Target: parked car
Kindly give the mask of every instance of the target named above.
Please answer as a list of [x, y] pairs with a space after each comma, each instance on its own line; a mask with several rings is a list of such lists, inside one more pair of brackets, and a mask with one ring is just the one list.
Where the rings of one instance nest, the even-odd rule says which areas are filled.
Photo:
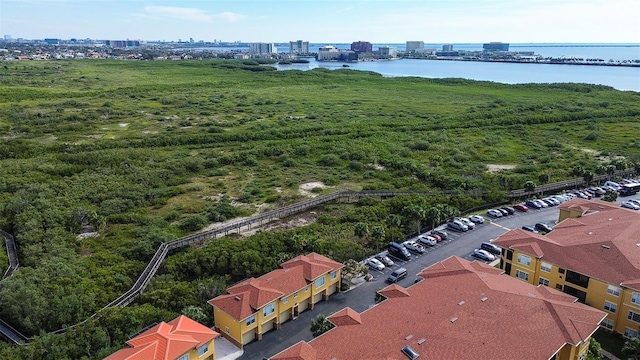
[[542, 207], [541, 205], [532, 199], [531, 200], [527, 200], [525, 203], [525, 205], [529, 208], [537, 209], [541, 209]]
[[420, 242], [422, 244], [430, 246], [434, 246], [437, 244], [437, 240], [434, 237], [426, 235], [421, 235], [419, 236], [418, 237], [418, 242]]
[[416, 242], [414, 241], [407, 241], [402, 244], [410, 251], [419, 254], [423, 254], [426, 250], [426, 249]]
[[544, 199], [544, 200], [552, 203], [554, 205], [552, 206], [560, 205], [561, 202], [557, 199], [551, 196]]
[[442, 241], [443, 240], [441, 236], [436, 233], [432, 231], [433, 232], [428, 233], [427, 235], [434, 238], [438, 243]]
[[547, 233], [552, 231], [553, 229], [553, 227], [543, 223], [536, 223], [534, 226], [534, 228], [540, 232], [545, 232]]
[[500, 255], [502, 251], [502, 250], [499, 246], [495, 245], [490, 242], [483, 242], [481, 245], [480, 249], [481, 249], [496, 255]]
[[394, 263], [387, 255], [381, 254], [379, 254], [374, 257], [381, 262], [387, 267], [393, 266], [394, 264]]
[[515, 209], [511, 207], [507, 206], [503, 206], [505, 207], [501, 207], [500, 210], [503, 210], [507, 212], [509, 216], [510, 215], [513, 215], [515, 213]]
[[550, 200], [552, 199], [544, 198], [546, 199], [541, 199], [541, 201], [543, 201], [547, 206], [551, 207], [556, 205], [555, 201]]
[[539, 204], [540, 208], [545, 208], [549, 207], [549, 205], [543, 201], [539, 199], [534, 199], [533, 201], [538, 204]]
[[621, 187], [621, 185], [613, 181], [606, 181], [604, 184], [604, 186], [610, 187], [616, 190], [616, 191], [620, 191]]
[[630, 201], [625, 201], [621, 203], [621, 207], [636, 210], [640, 210], [640, 205]]
[[485, 222], [485, 218], [479, 215], [473, 215], [469, 217], [469, 220], [477, 224], [481, 224]]
[[448, 237], [448, 233], [444, 230], [433, 230], [432, 233], [433, 234], [440, 236], [440, 237], [442, 240], [446, 240]]
[[529, 209], [528, 208], [524, 203], [520, 203], [513, 206], [514, 209], [519, 211], [522, 212], [528, 212]]
[[495, 209], [491, 209], [487, 211], [487, 215], [494, 218], [498, 218], [503, 216], [502, 212], [499, 211]]
[[531, 226], [526, 225], [521, 227], [523, 228], [521, 229], [535, 233], [539, 233], [535, 228]]
[[560, 204], [570, 199], [563, 195], [554, 195], [550, 197], [558, 201], [559, 205]]
[[384, 264], [375, 258], [369, 258], [365, 261], [368, 266], [372, 268], [380, 271], [384, 270], [385, 266]]
[[454, 230], [460, 231], [464, 232], [469, 230], [468, 226], [458, 220], [452, 220], [447, 223], [447, 225], [448, 227]]
[[501, 212], [502, 214], [502, 216], [507, 216], [509, 215], [508, 211], [502, 208], [500, 208], [496, 209], [496, 210]]
[[487, 261], [491, 261], [495, 260], [495, 256], [492, 254], [485, 250], [479, 249], [475, 249], [473, 253], [473, 257], [474, 256]]
[[471, 230], [475, 229], [475, 223], [471, 221], [467, 218], [461, 217], [455, 219], [460, 221], [467, 226], [469, 230]]
[[626, 201], [632, 202], [633, 203], [639, 206], [640, 206], [640, 200], [636, 199], [627, 199]]
[[601, 196], [605, 194], [606, 192], [605, 190], [600, 187], [592, 187], [591, 186], [590, 191], [593, 191], [596, 195], [597, 196]]

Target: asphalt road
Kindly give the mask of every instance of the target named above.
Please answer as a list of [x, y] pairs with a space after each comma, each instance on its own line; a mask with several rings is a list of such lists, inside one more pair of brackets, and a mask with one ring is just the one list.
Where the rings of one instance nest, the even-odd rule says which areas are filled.
[[[541, 222], [553, 225], [558, 217], [559, 211], [556, 207], [536, 210], [532, 209], [527, 213], [517, 212], [513, 215], [488, 221], [483, 224], [476, 225], [476, 229], [462, 233], [447, 229], [450, 238], [432, 247], [428, 247], [425, 253], [420, 255], [412, 254], [412, 260], [404, 261], [394, 258], [395, 265], [382, 271], [372, 269], [368, 271], [375, 277], [371, 281], [363, 283], [348, 291], [334, 295], [327, 301], [318, 303], [313, 310], [302, 313], [297, 319], [283, 324], [280, 330], [272, 331], [264, 335], [262, 341], [256, 341], [244, 347], [244, 355], [239, 359], [263, 359], [275, 354], [302, 340], [310, 341], [313, 337], [310, 331], [311, 320], [319, 314], [329, 315], [348, 306], [358, 312], [362, 312], [373, 306], [376, 292], [387, 285], [386, 279], [393, 270], [399, 267], [407, 268], [408, 275], [405, 279], [398, 281], [399, 286], [407, 287], [413, 284], [417, 274], [426, 267], [455, 255], [470, 260], [484, 261], [472, 256], [474, 249], [479, 247], [482, 242], [491, 240], [512, 229]], [[483, 216], [488, 220], [488, 216]]]

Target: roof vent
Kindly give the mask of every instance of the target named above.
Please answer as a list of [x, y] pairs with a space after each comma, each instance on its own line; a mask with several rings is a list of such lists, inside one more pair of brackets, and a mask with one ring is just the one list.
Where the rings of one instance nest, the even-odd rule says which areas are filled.
[[414, 360], [418, 358], [420, 355], [410, 346], [408, 345], [401, 349], [402, 353], [406, 355], [409, 359]]
[[414, 336], [410, 334], [411, 335], [407, 335], [405, 338], [405, 340], [409, 340]]
[[425, 338], [422, 338], [418, 340], [417, 343], [418, 345], [422, 345], [426, 340]]
[[606, 249], [610, 249], [610, 246], [604, 244], [600, 245], [602, 246], [602, 248]]
[[465, 302], [466, 301], [461, 301], [457, 304], [460, 306], [464, 304]]
[[451, 323], [453, 323], [459, 319], [456, 317], [452, 317], [450, 320]]
[[484, 302], [488, 300], [488, 297], [484, 296], [480, 299], [482, 303], [483, 302]]
[[594, 232], [590, 231], [589, 230], [588, 235], [593, 235], [593, 233]]
[[242, 300], [241, 299], [239, 296], [235, 296], [234, 299], [238, 301]]
[[613, 219], [612, 218], [608, 218], [608, 221], [612, 221]]

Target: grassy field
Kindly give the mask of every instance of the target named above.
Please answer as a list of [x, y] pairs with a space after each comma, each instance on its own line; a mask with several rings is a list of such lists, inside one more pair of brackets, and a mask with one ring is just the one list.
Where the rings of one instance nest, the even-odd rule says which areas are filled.
[[[15, 235], [22, 269], [0, 284], [0, 316], [31, 335], [79, 322], [129, 288], [161, 242], [175, 239], [212, 223], [303, 200], [300, 185], [320, 181], [328, 187], [313, 190], [318, 194], [343, 189], [412, 189], [432, 192], [433, 196], [354, 205], [334, 205], [323, 208], [317, 223], [307, 228], [215, 243], [199, 249], [186, 249], [170, 256], [160, 277], [134, 306], [109, 314], [101, 325], [116, 348], [127, 336], [122, 324], [134, 330], [180, 312], [186, 306], [198, 306], [207, 312], [206, 300], [239, 279], [273, 269], [279, 261], [303, 251], [318, 251], [342, 260], [364, 255], [386, 241], [415, 229], [408, 204], [447, 205], [461, 210], [502, 200], [506, 191], [548, 175], [551, 182], [573, 177], [574, 168], [597, 172], [609, 165], [622, 168], [640, 164], [640, 93], [582, 84], [543, 84], [509, 85], [453, 79], [393, 78], [348, 69], [275, 72], [237, 61], [84, 61], [7, 62], [0, 65], [0, 163], [4, 172], [0, 179], [0, 228]], [[365, 222], [372, 232], [356, 237], [353, 226]], [[497, 172], [488, 171], [488, 165], [508, 165], [513, 168]], [[80, 238], [76, 234], [97, 230], [100, 236]], [[86, 345], [109, 353], [104, 346]], [[12, 353], [0, 347], [0, 357]]]

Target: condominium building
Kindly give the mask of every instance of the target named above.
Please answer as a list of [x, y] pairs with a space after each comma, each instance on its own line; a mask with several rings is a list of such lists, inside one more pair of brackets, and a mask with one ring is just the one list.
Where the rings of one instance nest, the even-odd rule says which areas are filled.
[[250, 52], [256, 54], [270, 54], [277, 53], [277, 49], [274, 45], [273, 43], [251, 43], [250, 46]]
[[205, 326], [185, 316], [180, 316], [168, 323], [163, 322], [152, 327], [127, 341], [128, 346], [108, 356], [103, 360], [137, 360], [141, 359], [150, 360], [215, 360], [214, 340], [219, 334]]
[[384, 300], [360, 314], [348, 307], [328, 317], [334, 328], [308, 342], [302, 341], [273, 356], [270, 360], [392, 359], [481, 359], [576, 360], [585, 359], [591, 337], [605, 316], [604, 312], [576, 302], [576, 298], [544, 286], [534, 286], [505, 275], [501, 270], [477, 261], [472, 262], [456, 257], [451, 257], [424, 270], [418, 275], [422, 280], [407, 288], [394, 284], [379, 291]]
[[418, 52], [424, 49], [424, 41], [407, 41], [406, 44], [406, 52]]
[[244, 280], [227, 289], [228, 294], [219, 296], [208, 301], [213, 306], [215, 327], [221, 334], [239, 347], [243, 346], [254, 340], [261, 340], [263, 335], [270, 330], [279, 329], [284, 322], [294, 319], [302, 312], [313, 308], [316, 303], [326, 300], [340, 289], [341, 270], [342, 264], [315, 253], [306, 256], [302, 255], [281, 264], [281, 268], [268, 273], [258, 278], [252, 278]]
[[374, 50], [372, 50], [372, 45], [370, 42], [362, 41], [356, 41], [358, 42], [353, 42], [350, 47], [351, 51], [353, 51], [357, 53], [370, 53]]
[[597, 200], [575, 199], [560, 205], [558, 223], [552, 232], [545, 235], [536, 234], [519, 229], [509, 231], [495, 240], [494, 244], [503, 247], [500, 266], [507, 274], [534, 285], [539, 284], [553, 288], [576, 297], [583, 303], [606, 312], [607, 316], [600, 325], [628, 337], [638, 337], [638, 329], [640, 325], [640, 215], [635, 211], [622, 208], [615, 204]]
[[309, 52], [309, 42], [307, 41], [298, 40], [296, 41], [290, 41], [290, 53], [293, 54], [308, 54]]
[[393, 58], [397, 56], [397, 49], [394, 47], [385, 46], [381, 46], [380, 48], [379, 46], [378, 52], [379, 56], [383, 58]]

